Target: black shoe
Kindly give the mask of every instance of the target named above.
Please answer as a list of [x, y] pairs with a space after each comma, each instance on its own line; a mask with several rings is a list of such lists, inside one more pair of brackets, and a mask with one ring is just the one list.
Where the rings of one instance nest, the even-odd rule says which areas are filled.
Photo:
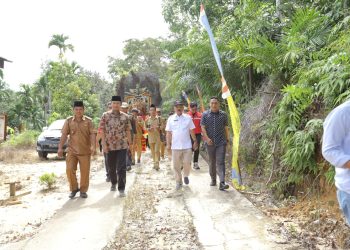
[[78, 189], [76, 190], [71, 192], [69, 196], [70, 199], [74, 198], [76, 194], [81, 190]]
[[228, 189], [229, 189], [229, 185], [227, 184], [224, 183], [226, 182], [221, 182], [220, 181], [219, 190], [223, 190], [221, 191]]
[[80, 195], [81, 198], [87, 198], [88, 196], [86, 192], [81, 192]]
[[116, 185], [114, 184], [113, 186], [113, 183], [110, 190], [112, 191], [116, 191]]
[[131, 164], [132, 166], [136, 164], [135, 163], [134, 160]]
[[216, 180], [212, 180], [210, 183], [210, 186], [216, 186]]
[[138, 164], [141, 162], [139, 158], [137, 161]]
[[129, 171], [131, 170], [131, 166], [127, 166], [126, 170]]
[[184, 182], [187, 186], [189, 183], [189, 178], [188, 177], [184, 177]]
[[107, 176], [106, 181], [106, 182], [110, 182], [111, 180], [109, 176]]

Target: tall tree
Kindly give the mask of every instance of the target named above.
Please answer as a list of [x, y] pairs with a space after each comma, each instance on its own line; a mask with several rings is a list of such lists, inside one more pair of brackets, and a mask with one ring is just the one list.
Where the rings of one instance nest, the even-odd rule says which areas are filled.
[[59, 58], [62, 59], [64, 55], [64, 53], [68, 50], [74, 51], [74, 46], [71, 44], [67, 44], [66, 42], [69, 38], [70, 37], [63, 35], [65, 34], [54, 34], [51, 39], [48, 45], [49, 49], [51, 46], [55, 46], [59, 48]]
[[116, 77], [120, 77], [132, 71], [146, 71], [151, 72], [157, 74], [161, 78], [165, 77], [167, 62], [168, 64], [169, 53], [167, 49], [165, 40], [161, 38], [156, 39], [154, 38], [147, 38], [143, 40], [135, 39], [130, 39], [125, 41], [125, 45], [123, 50], [124, 58], [110, 58], [109, 68], [109, 72], [112, 76]]

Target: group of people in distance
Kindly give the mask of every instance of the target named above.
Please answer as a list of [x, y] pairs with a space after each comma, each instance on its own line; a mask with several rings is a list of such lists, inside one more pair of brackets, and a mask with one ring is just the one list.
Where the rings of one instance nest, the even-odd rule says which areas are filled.
[[[107, 182], [111, 182], [110, 190], [115, 192], [118, 188], [120, 198], [125, 196], [126, 171], [131, 169], [131, 165], [141, 164], [142, 142], [145, 131], [148, 135], [148, 144], [152, 155], [153, 167], [156, 171], [160, 170], [160, 159], [165, 159], [165, 145], [169, 157], [172, 161], [176, 184], [176, 190], [180, 190], [184, 182], [188, 186], [192, 160], [193, 158], [193, 169], [200, 169], [198, 162], [200, 145], [203, 140], [206, 146], [209, 159], [209, 172], [211, 179], [210, 186], [217, 186], [217, 174], [220, 178], [219, 189], [224, 190], [230, 188], [225, 182], [225, 163], [226, 147], [229, 142], [228, 118], [226, 113], [220, 110], [219, 98], [213, 96], [210, 100], [210, 108], [202, 114], [198, 109], [197, 103], [190, 102], [190, 112], [184, 112], [184, 104], [180, 101], [174, 102], [174, 111], [167, 120], [161, 116], [161, 109], [152, 104], [149, 109], [149, 117], [141, 116], [138, 109], [131, 109], [130, 115], [128, 104], [123, 102], [121, 96], [113, 96], [107, 106], [108, 110], [101, 117], [97, 132], [97, 138], [91, 118], [84, 115], [84, 106], [83, 101], [75, 101], [73, 105], [73, 116], [67, 118], [63, 127], [57, 155], [63, 157], [63, 146], [68, 139], [66, 162], [66, 172], [70, 190], [69, 198], [74, 198], [79, 191], [81, 198], [87, 198], [87, 193], [89, 186], [89, 178], [91, 157], [96, 151], [97, 140], [99, 141], [104, 154], [106, 168]], [[78, 183], [76, 175], [78, 163], [80, 167], [80, 186]]]

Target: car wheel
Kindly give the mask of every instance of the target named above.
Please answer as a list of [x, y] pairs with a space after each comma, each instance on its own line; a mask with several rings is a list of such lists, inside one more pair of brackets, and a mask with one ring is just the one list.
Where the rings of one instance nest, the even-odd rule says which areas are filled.
[[47, 152], [43, 152], [39, 151], [38, 154], [39, 158], [43, 159], [47, 159], [48, 152], [47, 154]]

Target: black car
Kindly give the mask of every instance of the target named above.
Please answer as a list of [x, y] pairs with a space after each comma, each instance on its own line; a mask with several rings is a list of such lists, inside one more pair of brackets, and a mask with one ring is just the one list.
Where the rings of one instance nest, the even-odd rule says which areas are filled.
[[[57, 153], [58, 151], [58, 146], [60, 141], [61, 135], [61, 131], [63, 127], [65, 121], [66, 120], [62, 119], [61, 120], [57, 120], [52, 123], [48, 128], [44, 128], [42, 133], [39, 136], [37, 142], [37, 151], [40, 158], [47, 158], [48, 153]], [[64, 145], [64, 150], [66, 149], [66, 145]]]

